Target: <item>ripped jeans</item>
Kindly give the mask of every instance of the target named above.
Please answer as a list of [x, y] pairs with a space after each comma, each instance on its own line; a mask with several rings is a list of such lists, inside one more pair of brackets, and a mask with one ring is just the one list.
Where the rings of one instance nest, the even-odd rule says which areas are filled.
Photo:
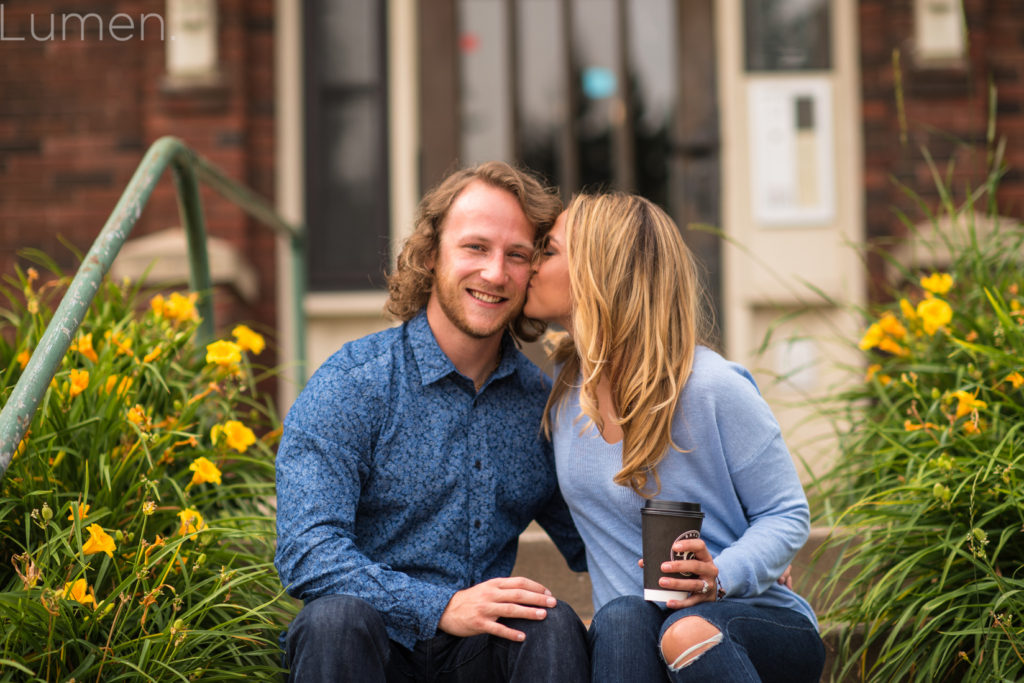
[[[825, 660], [825, 650], [817, 629], [805, 616], [789, 609], [751, 605], [742, 600], [707, 602], [679, 610], [671, 610], [636, 596], [622, 596], [604, 605], [595, 616], [587, 634], [591, 648], [592, 680], [596, 683], [639, 681], [655, 683], [682, 681], [751, 681], [817, 682], [820, 678]], [[669, 626], [688, 616], [700, 616], [721, 632], [722, 640], [678, 670], [672, 671], [662, 656], [660, 646], [661, 638]]]

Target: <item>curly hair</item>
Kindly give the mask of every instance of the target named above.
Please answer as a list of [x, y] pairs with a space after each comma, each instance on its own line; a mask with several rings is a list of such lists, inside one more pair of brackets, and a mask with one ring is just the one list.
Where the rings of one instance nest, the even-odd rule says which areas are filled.
[[[503, 162], [492, 161], [454, 172], [424, 196], [418, 207], [413, 233], [404, 244], [393, 273], [388, 277], [389, 298], [384, 309], [398, 320], [409, 321], [428, 303], [434, 282], [434, 273], [428, 265], [437, 255], [441, 230], [450, 209], [461, 192], [473, 182], [480, 181], [508, 192], [516, 198], [530, 224], [536, 228], [534, 241], [537, 245], [546, 235], [561, 211], [561, 202], [554, 190], [546, 186], [530, 173]], [[546, 328], [543, 322], [526, 317], [520, 313], [509, 324], [509, 331], [517, 341], [534, 341]]]

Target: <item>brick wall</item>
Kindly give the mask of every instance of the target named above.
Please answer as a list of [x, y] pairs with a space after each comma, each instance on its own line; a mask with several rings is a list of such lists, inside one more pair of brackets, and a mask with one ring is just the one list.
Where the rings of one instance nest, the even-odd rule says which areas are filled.
[[[19, 248], [34, 247], [45, 251], [67, 269], [74, 269], [77, 260], [61, 242], [62, 238], [84, 253], [100, 230], [149, 145], [163, 135], [176, 135], [231, 175], [271, 199], [274, 186], [273, 0], [218, 0], [220, 83], [209, 87], [177, 89], [168, 86], [165, 76], [165, 47], [159, 36], [159, 24], [149, 20], [144, 40], [138, 25], [143, 14], [167, 15], [165, 0], [91, 0], [71, 3], [40, 0], [4, 0], [3, 39], [0, 43], [0, 273], [10, 274]], [[228, 240], [244, 253], [260, 275], [259, 299], [250, 305], [232, 297], [218, 305], [220, 327], [241, 319], [271, 327], [275, 324], [274, 240], [270, 232], [206, 189], [202, 195], [209, 234]], [[167, 173], [130, 236], [136, 236], [180, 225], [172, 179]], [[95, 24], [89, 22], [84, 41], [76, 28], [61, 36], [62, 17], [70, 12], [99, 14], [106, 26], [117, 12], [135, 18], [137, 26], [130, 40], [116, 41], [107, 33], [101, 41]], [[52, 40], [36, 40], [49, 37], [51, 16], [57, 26]]]
[[[1006, 161], [1010, 168], [998, 190], [998, 203], [1003, 215], [1024, 218], [1024, 13], [1018, 0], [963, 0], [969, 39], [969, 57], [961, 68], [925, 69], [916, 64], [913, 55], [913, 2], [909, 0], [860, 0], [859, 5], [865, 156], [866, 227], [869, 240], [882, 243], [905, 233], [893, 208], [905, 211], [913, 222], [925, 217], [892, 179], [913, 188], [934, 210], [939, 197], [921, 147], [927, 148], [944, 174], [950, 161], [954, 162], [953, 182], [962, 198], [965, 186], [978, 187], [984, 178], [986, 128], [989, 118], [989, 83], [997, 89], [998, 103], [995, 113], [996, 134], [1006, 139]], [[897, 106], [893, 49], [899, 49], [906, 124], [904, 137]], [[881, 259], [872, 258], [873, 299], [881, 296]]]

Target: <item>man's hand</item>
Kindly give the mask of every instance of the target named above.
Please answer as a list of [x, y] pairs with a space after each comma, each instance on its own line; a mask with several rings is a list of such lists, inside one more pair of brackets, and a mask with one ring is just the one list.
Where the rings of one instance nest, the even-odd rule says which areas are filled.
[[515, 641], [524, 641], [525, 634], [499, 623], [498, 618], [514, 618], [540, 620], [546, 618], [546, 609], [556, 606], [556, 600], [543, 585], [524, 577], [509, 577], [492, 579], [455, 593], [449, 602], [441, 617], [438, 628], [443, 632], [462, 637], [486, 633]]

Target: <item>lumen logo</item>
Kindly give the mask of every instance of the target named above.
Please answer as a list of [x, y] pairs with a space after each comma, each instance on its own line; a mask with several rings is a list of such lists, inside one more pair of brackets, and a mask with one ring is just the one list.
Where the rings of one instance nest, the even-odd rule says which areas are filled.
[[28, 27], [20, 26], [20, 31], [7, 25], [6, 7], [0, 2], [0, 42], [34, 41], [38, 42], [80, 40], [111, 40], [123, 42], [135, 39], [144, 40], [148, 38], [163, 41], [165, 37], [165, 23], [162, 14], [148, 13], [135, 16], [124, 13], [117, 13], [106, 19], [98, 13], [30, 13], [28, 17]]

